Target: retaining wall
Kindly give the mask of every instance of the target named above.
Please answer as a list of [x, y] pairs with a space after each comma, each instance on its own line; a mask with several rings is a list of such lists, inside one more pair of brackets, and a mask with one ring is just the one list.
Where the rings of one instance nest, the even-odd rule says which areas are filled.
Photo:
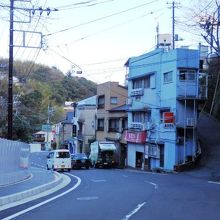
[[30, 175], [29, 168], [28, 170], [29, 164], [29, 160], [30, 148], [29, 144], [17, 141], [13, 141], [0, 138], [0, 186], [10, 184], [21, 181], [29, 177]]

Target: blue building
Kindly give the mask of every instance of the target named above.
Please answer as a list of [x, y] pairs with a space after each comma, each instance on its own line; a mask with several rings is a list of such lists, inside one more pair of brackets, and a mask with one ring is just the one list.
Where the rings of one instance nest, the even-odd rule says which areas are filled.
[[135, 57], [129, 58], [125, 65], [128, 69], [128, 102], [129, 106], [128, 113], [128, 129], [124, 137], [128, 144], [127, 148], [128, 166], [134, 167], [138, 167], [152, 170], [159, 169], [172, 171], [177, 167], [187, 163], [195, 161], [199, 153], [199, 149], [197, 133], [198, 105], [201, 101], [207, 99], [207, 78], [200, 73], [201, 63], [199, 50], [179, 48], [172, 50], [165, 50], [161, 47], [151, 52]]

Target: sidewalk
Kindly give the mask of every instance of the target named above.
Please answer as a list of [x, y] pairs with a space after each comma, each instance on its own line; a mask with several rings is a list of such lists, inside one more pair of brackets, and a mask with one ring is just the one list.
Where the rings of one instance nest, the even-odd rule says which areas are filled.
[[63, 182], [63, 175], [57, 172], [54, 172], [37, 168], [32, 167], [31, 166], [30, 171], [31, 174], [29, 178], [20, 182], [0, 187], [0, 211], [4, 209], [5, 206], [9, 207], [13, 207], [12, 203], [18, 202], [24, 199], [30, 198], [31, 196], [35, 196], [45, 191], [50, 190], [57, 186]]

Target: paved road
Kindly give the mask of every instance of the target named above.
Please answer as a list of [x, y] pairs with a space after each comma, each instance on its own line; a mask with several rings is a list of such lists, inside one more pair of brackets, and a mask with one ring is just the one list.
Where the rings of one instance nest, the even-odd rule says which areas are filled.
[[[129, 219], [138, 220], [146, 219], [153, 220], [165, 219], [169, 220], [176, 219], [198, 219], [203, 220], [211, 219], [215, 220], [219, 219], [220, 213], [219, 205], [220, 191], [220, 185], [216, 183], [210, 183], [206, 180], [183, 173], [179, 174], [157, 174], [125, 170], [114, 170], [93, 169], [89, 170], [79, 170], [73, 171], [69, 174], [72, 181], [68, 186], [52, 195], [6, 210], [2, 218], [9, 216], [22, 211], [21, 215], [17, 216], [16, 219], [23, 220], [44, 220], [48, 219], [59, 220], [84, 220], [88, 219], [95, 220], [125, 220]], [[26, 209], [36, 207], [29, 211]], [[56, 199], [52, 199], [56, 196]]]
[[[84, 170], [75, 170], [65, 174], [71, 178], [71, 183], [63, 189], [52, 194], [25, 204], [8, 209], [1, 213], [0, 219], [11, 219], [14, 217], [19, 220], [45, 220], [49, 219], [58, 220], [85, 220], [89, 219], [94, 220], [159, 220], [192, 220], [196, 219], [203, 220], [220, 220], [219, 200], [220, 196], [219, 167], [220, 154], [219, 153], [219, 123], [210, 120], [204, 116], [200, 119], [199, 126], [200, 137], [206, 145], [203, 144], [203, 157], [200, 167], [194, 170], [176, 174], [156, 174], [133, 170], [96, 169]], [[45, 154], [32, 154], [33, 165], [45, 169]]]

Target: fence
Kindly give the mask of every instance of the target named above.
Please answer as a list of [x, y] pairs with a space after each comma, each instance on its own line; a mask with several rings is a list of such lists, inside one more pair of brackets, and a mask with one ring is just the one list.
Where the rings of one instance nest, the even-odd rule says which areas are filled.
[[0, 186], [9, 184], [17, 182], [25, 179], [29, 177], [30, 173], [28, 169], [29, 165], [29, 158], [30, 148], [29, 144], [17, 141], [12, 141], [0, 138]]

